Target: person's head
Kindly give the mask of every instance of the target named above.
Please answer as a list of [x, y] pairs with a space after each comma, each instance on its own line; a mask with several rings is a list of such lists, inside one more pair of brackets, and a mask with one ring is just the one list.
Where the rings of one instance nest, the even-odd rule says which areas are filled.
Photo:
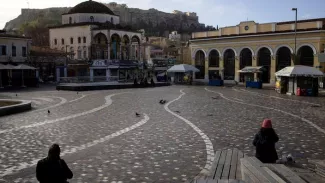
[[264, 119], [264, 120], [262, 124], [262, 128], [264, 129], [268, 129], [272, 128], [272, 123], [270, 119]]
[[60, 156], [60, 148], [58, 144], [55, 144], [51, 145], [51, 146], [48, 152], [48, 157], [52, 159], [58, 159]]

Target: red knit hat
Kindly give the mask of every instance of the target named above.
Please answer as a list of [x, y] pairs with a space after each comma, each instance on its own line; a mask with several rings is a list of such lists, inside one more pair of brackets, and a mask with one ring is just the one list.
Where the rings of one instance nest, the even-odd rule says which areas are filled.
[[270, 119], [264, 119], [263, 123], [262, 124], [262, 128], [272, 128], [272, 123]]

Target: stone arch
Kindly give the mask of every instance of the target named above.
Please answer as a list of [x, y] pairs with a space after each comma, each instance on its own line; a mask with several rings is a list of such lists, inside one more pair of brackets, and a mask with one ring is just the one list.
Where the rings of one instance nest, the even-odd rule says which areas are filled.
[[282, 44], [284, 45], [280, 45], [275, 48], [274, 53], [277, 54], [278, 54], [279, 49], [283, 47], [284, 47], [288, 48], [291, 52], [292, 55], [294, 53], [293, 48], [292, 49], [289, 45], [285, 44]]
[[95, 43], [98, 44], [107, 44], [108, 42], [107, 36], [103, 33], [99, 32], [101, 33], [97, 33], [94, 37], [95, 38], [93, 38]]
[[270, 52], [271, 56], [275, 55], [274, 54], [273, 49], [269, 46], [264, 45], [259, 47], [258, 47], [255, 52], [257, 57], [259, 52], [262, 48], [267, 48]]
[[131, 39], [131, 41], [132, 43], [137, 42], [139, 45], [140, 43], [140, 39], [137, 35], [133, 35]]
[[110, 40], [111, 44], [110, 55], [111, 59], [118, 59], [120, 55], [120, 50], [121, 38], [119, 34], [115, 33], [114, 32], [111, 36]]
[[235, 56], [237, 56], [237, 53], [235, 49], [231, 47], [227, 47], [225, 48], [224, 48], [221, 56], [224, 57], [225, 52], [230, 49], [231, 50], [234, 52]]
[[234, 49], [232, 48], [228, 48], [223, 51], [224, 69], [224, 79], [227, 80], [234, 80], [235, 78], [235, 61], [236, 53]]
[[221, 53], [217, 48], [213, 48], [209, 50], [208, 51], [206, 54], [207, 55], [209, 55], [211, 51], [216, 50], [218, 53], [220, 58], [221, 54]]
[[307, 44], [302, 44], [298, 46], [296, 51], [298, 54], [299, 49], [305, 46], [306, 46], [310, 47], [313, 51], [314, 56], [316, 53], [317, 55], [317, 51], [314, 45], [306, 43]]
[[251, 52], [253, 57], [254, 55], [255, 57], [255, 53], [254, 50], [250, 47], [244, 47], [240, 48], [240, 49], [238, 53], [241, 54], [241, 52], [245, 49], [249, 49]]
[[288, 66], [291, 66], [291, 61], [292, 51], [294, 51], [287, 46], [277, 47], [275, 54], [276, 52], [276, 71], [278, 71]]
[[271, 75], [271, 61], [272, 53], [270, 49], [270, 48], [265, 47], [261, 47], [260, 49], [259, 47], [257, 54], [257, 66], [262, 66], [263, 68], [263, 72], [259, 74], [260, 78], [261, 79], [263, 83], [270, 83]]
[[204, 79], [205, 75], [205, 63], [206, 53], [202, 50], [198, 50], [197, 52], [196, 50], [195, 57], [195, 67], [201, 71], [196, 73], [195, 74], [195, 78], [198, 79]]
[[196, 54], [198, 51], [202, 51], [203, 52], [205, 57], [207, 57], [207, 56], [206, 52], [202, 49], [196, 49], [193, 51], [192, 58], [195, 59]]
[[[253, 54], [254, 54], [250, 48], [248, 47], [244, 47], [246, 48], [242, 48], [239, 53], [240, 57], [239, 58], [239, 69], [242, 69], [248, 66], [252, 66]], [[245, 76], [247, 77], [254, 78], [254, 75], [250, 73], [243, 74], [245, 73], [240, 73], [239, 76], [239, 80], [240, 82], [244, 82], [245, 78]]]
[[298, 62], [296, 64], [308, 66], [313, 67], [314, 65], [314, 53], [315, 53], [313, 49], [313, 48], [308, 45], [304, 45], [306, 46], [301, 46], [297, 51], [297, 60]]
[[217, 49], [213, 49], [209, 50], [207, 56], [208, 54], [209, 67], [219, 67], [220, 53]]

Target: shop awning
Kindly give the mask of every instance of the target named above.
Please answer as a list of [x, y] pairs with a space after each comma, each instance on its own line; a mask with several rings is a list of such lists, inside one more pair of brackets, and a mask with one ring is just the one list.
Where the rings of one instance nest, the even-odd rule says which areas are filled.
[[22, 64], [21, 64], [17, 66], [12, 67], [14, 68], [12, 69], [19, 70], [36, 70], [36, 68], [26, 65]]
[[181, 64], [179, 65], [175, 65], [171, 67], [171, 68], [166, 71], [168, 72], [181, 73], [188, 72], [200, 72], [200, 70], [195, 67], [191, 65], [185, 64]]
[[0, 70], [10, 70], [14, 69], [14, 66], [13, 66], [9, 64], [8, 65], [0, 64]]
[[297, 66], [292, 66], [286, 67], [282, 69], [275, 73], [276, 76], [296, 77], [297, 76], [314, 77], [320, 77], [324, 76], [324, 73], [317, 69], [313, 67], [306, 66], [300, 65], [295, 65]]
[[237, 72], [244, 73], [258, 73], [263, 72], [263, 66], [258, 66], [254, 67], [252, 66], [249, 66], [245, 67]]

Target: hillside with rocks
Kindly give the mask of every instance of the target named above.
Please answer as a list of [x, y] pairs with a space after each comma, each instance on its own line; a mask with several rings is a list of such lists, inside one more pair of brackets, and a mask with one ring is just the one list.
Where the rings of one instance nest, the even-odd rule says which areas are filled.
[[[175, 11], [172, 13], [163, 12], [156, 9], [143, 10], [136, 8], [128, 8], [126, 4], [119, 4], [112, 2], [112, 3], [104, 4], [111, 9], [115, 14], [120, 16], [120, 24], [123, 26], [129, 26], [136, 30], [144, 29], [147, 36], [158, 36], [167, 37], [170, 32], [175, 30], [182, 34], [191, 34], [191, 32], [215, 29], [211, 26], [206, 26], [198, 22], [198, 17], [196, 13]], [[61, 15], [69, 11], [71, 7], [61, 7], [57, 8], [37, 9], [22, 9], [20, 15], [16, 18], [6, 23], [5, 27], [4, 29], [11, 32], [15, 32], [19, 34], [25, 34], [26, 36], [30, 36], [34, 39], [35, 35], [39, 36], [36, 40], [42, 40], [41, 42], [37, 41], [33, 43], [40, 46], [47, 45], [47, 39], [48, 31], [47, 27], [59, 25], [61, 24]]]

